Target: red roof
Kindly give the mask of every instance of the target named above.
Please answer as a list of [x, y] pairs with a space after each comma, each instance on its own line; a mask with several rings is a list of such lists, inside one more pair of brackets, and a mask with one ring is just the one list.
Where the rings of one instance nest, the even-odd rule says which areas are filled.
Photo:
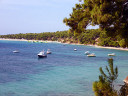
[[123, 81], [128, 84], [128, 75]]

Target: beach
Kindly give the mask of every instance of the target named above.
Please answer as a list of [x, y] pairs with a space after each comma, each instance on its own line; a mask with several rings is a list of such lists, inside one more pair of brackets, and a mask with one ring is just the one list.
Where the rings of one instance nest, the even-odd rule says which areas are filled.
[[61, 43], [57, 41], [53, 41], [43, 40], [33, 40], [21, 39], [12, 39], [0, 38], [0, 40], [4, 40], [17, 41], [32, 41], [30, 42], [35, 41], [43, 42], [41, 41], [49, 43], [54, 42]]
[[[0, 38], [0, 40], [4, 40], [17, 41], [36, 41], [43, 42], [41, 41], [49, 43], [55, 43], [53, 42], [57, 43], [61, 43], [63, 42], [53, 41], [45, 40], [47, 41], [43, 40], [33, 40], [19, 39], [12, 39]], [[128, 51], [128, 48], [114, 47], [107, 47], [95, 45], [85, 45], [88, 46], [92, 46], [98, 48], [112, 49], [119, 50]], [[66, 44], [79, 45], [84, 45], [86, 44], [73, 43], [63, 43]]]
[[94, 45], [95, 47], [100, 48], [112, 49], [119, 50], [128, 51], [128, 48], [115, 47], [106, 47]]

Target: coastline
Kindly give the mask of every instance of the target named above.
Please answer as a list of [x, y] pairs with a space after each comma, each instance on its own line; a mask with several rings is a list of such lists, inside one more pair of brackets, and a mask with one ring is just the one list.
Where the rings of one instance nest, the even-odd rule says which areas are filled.
[[[124, 48], [118, 47], [120, 48], [114, 47], [107, 47], [95, 45], [88, 45], [76, 43], [62, 43], [65, 44], [70, 44], [75, 45], [79, 45], [92, 46], [98, 48], [112, 49], [117, 50], [128, 51], [128, 48]], [[0, 38], [0, 40], [4, 40], [15, 41], [37, 41], [41, 42], [54, 43], [61, 43], [63, 42], [53, 41], [45, 40], [47, 41], [43, 40], [33, 40], [19, 39], [10, 39]]]
[[[128, 48], [124, 48], [118, 47], [119, 48], [115, 47], [104, 47], [102, 46], [94, 45], [94, 47], [99, 48], [112, 49], [117, 50], [128, 51]], [[93, 46], [93, 45], [92, 44], [92, 46]]]
[[53, 42], [60, 43], [62, 42], [54, 41], [42, 40], [33, 40], [21, 39], [10, 39], [0, 38], [0, 40], [4, 40], [15, 41], [28, 41], [32, 42], [33, 41], [45, 42], [49, 43]]

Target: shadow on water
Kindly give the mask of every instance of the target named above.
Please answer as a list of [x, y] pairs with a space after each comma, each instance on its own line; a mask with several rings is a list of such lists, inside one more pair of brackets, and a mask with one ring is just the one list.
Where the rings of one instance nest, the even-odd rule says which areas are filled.
[[38, 57], [38, 61], [39, 60], [47, 59], [47, 57]]

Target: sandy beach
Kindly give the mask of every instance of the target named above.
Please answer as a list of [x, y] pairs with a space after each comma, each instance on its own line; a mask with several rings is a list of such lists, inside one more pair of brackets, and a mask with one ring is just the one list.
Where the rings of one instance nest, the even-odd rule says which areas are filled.
[[[55, 43], [53, 42], [57, 43], [61, 43], [62, 42], [54, 41], [50, 41], [46, 40], [48, 41], [38, 40], [33, 40], [19, 39], [10, 39], [0, 38], [0, 40], [4, 40], [17, 41], [37, 41], [41, 42], [44, 41], [42, 42], [52, 43], [50, 42]], [[107, 47], [95, 45], [85, 45], [88, 46], [92, 46], [98, 48], [112, 49], [119, 50], [128, 51], [128, 48], [124, 48], [118, 47], [119, 48], [115, 47]], [[72, 43], [65, 43], [63, 44], [68, 44], [79, 45], [83, 45], [85, 44]]]
[[106, 47], [94, 45], [94, 47], [98, 48], [102, 48], [111, 49], [119, 50], [128, 51], [128, 48], [124, 48], [118, 47], [119, 48], [115, 47]]
[[53, 42], [60, 43], [62, 42], [55, 41], [51, 41], [45, 40], [47, 41], [43, 40], [32, 40], [20, 39], [10, 39], [0, 38], [0, 40], [4, 40], [17, 41], [32, 41], [30, 42], [35, 41], [43, 42], [41, 41], [45, 42], [50, 43]]

